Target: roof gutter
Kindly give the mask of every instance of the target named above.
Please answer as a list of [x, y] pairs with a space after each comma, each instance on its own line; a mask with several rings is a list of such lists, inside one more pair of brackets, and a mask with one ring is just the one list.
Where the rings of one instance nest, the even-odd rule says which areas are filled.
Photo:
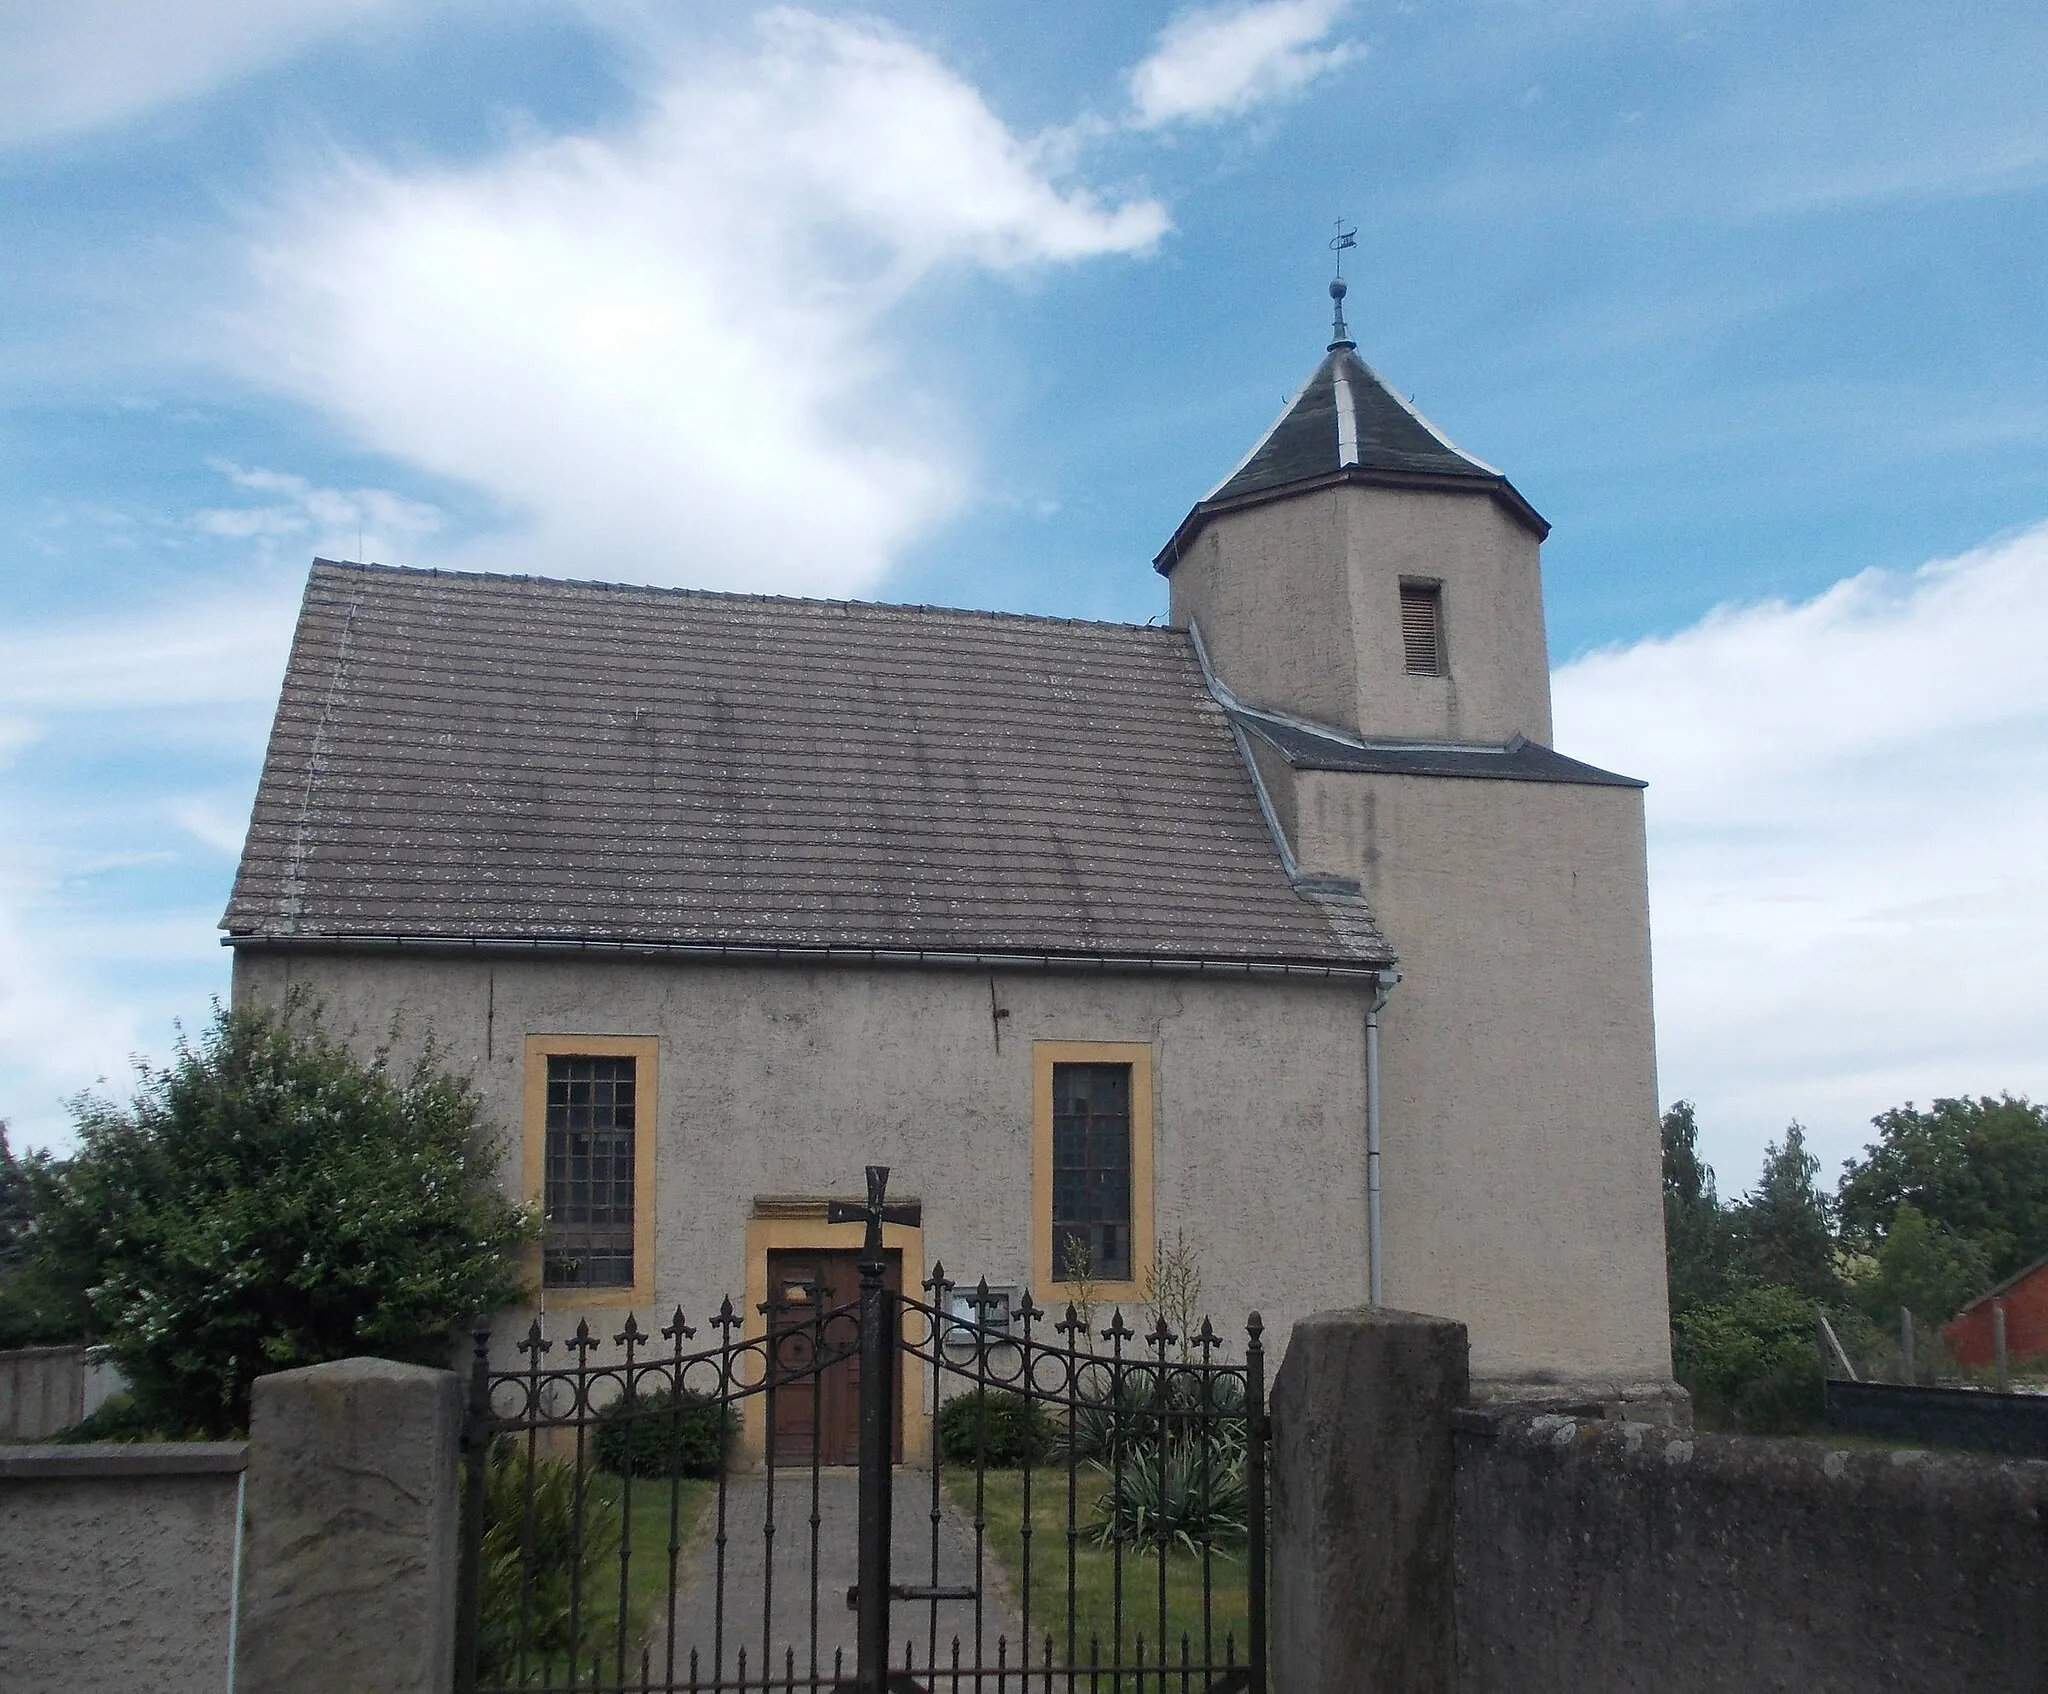
[[1303, 480], [1223, 499], [1206, 498], [1193, 506], [1153, 561], [1154, 570], [1168, 577], [1205, 526], [1214, 517], [1345, 484], [1373, 487], [1485, 494], [1512, 519], [1542, 542], [1552, 528], [1503, 474], [1475, 471], [1471, 474], [1383, 470], [1353, 464]]
[[1134, 955], [756, 944], [613, 941], [585, 938], [504, 938], [385, 935], [288, 935], [228, 934], [220, 943], [241, 953], [408, 954], [416, 956], [467, 957], [605, 958], [817, 965], [824, 964], [925, 967], [994, 970], [1143, 973], [1355, 982], [1376, 981], [1391, 960], [1360, 960], [1354, 963], [1215, 959]]

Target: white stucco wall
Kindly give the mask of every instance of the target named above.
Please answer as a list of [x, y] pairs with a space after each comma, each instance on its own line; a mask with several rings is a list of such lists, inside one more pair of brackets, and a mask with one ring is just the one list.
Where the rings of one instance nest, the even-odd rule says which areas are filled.
[[1381, 1020], [1386, 1297], [1395, 1307], [1456, 1316], [1470, 1324], [1476, 1377], [1651, 1382], [1669, 1377], [1669, 1360], [1641, 790], [1544, 783], [1302, 772], [1294, 803], [1303, 868], [1357, 876], [1401, 959], [1403, 978]]
[[[401, 1018], [401, 1054], [432, 1027], [452, 1068], [469, 1070], [505, 1134], [507, 1189], [517, 1191], [524, 1038], [528, 1033], [654, 1035], [660, 1042], [655, 1303], [638, 1317], [662, 1322], [679, 1302], [694, 1321], [744, 1291], [745, 1227], [756, 1196], [859, 1194], [865, 1163], [891, 1165], [891, 1192], [924, 1201], [923, 1248], [958, 1280], [1029, 1283], [1034, 1041], [1140, 1042], [1154, 1053], [1156, 1220], [1164, 1240], [1179, 1230], [1196, 1249], [1216, 1326], [1240, 1341], [1246, 1312], [1261, 1310], [1275, 1356], [1296, 1317], [1364, 1298], [1362, 996], [1354, 987], [1184, 977], [676, 963], [519, 961], [243, 954], [237, 961], [236, 993], [274, 999], [299, 982], [325, 1003], [328, 1025], [367, 1051]], [[623, 1310], [591, 1315], [594, 1328], [623, 1321]]]
[[[505, 1184], [516, 1190], [526, 1034], [652, 1034], [661, 1041], [655, 1302], [638, 1316], [663, 1322], [677, 1302], [695, 1319], [744, 1289], [746, 1224], [756, 1195], [857, 1194], [866, 1162], [890, 1164], [892, 1192], [924, 1201], [923, 1251], [960, 1280], [1029, 1283], [1033, 1042], [1136, 1041], [1153, 1049], [1157, 1228], [1196, 1247], [1216, 1324], [1238, 1338], [1246, 1311], [1262, 1311], [1275, 1364], [1294, 1320], [1364, 1299], [1362, 992], [1350, 987], [1218, 979], [896, 969], [256, 954], [238, 960], [237, 992], [274, 998], [295, 981], [324, 1001], [330, 1026], [369, 1049], [401, 1018], [401, 1051], [432, 1027], [451, 1066], [469, 1070], [506, 1134]], [[1628, 848], [1592, 850], [1579, 815], [1547, 786], [1400, 780], [1366, 809], [1307, 792], [1305, 826], [1320, 860], [1418, 853], [1422, 874], [1369, 886], [1416, 957], [1383, 1023], [1387, 1264], [1389, 1303], [1462, 1319], [1472, 1328], [1475, 1375], [1630, 1380], [1668, 1375], [1641, 919], [1610, 923], [1598, 909], [1628, 877]], [[1536, 911], [1525, 887], [1531, 852], [1546, 878], [1584, 885], [1584, 904]], [[1456, 853], [1476, 870], [1480, 895], [1448, 869]], [[624, 1309], [589, 1314], [609, 1335]], [[1506, 812], [1481, 797], [1513, 787]]]
[[[1538, 540], [1486, 494], [1345, 485], [1284, 498], [1210, 519], [1170, 577], [1173, 621], [1199, 625], [1215, 674], [1243, 701], [1373, 737], [1503, 742], [1516, 733], [1549, 745], [1551, 718]], [[1400, 585], [1403, 578], [1441, 582], [1447, 676], [1423, 677], [1406, 674], [1400, 626]]]

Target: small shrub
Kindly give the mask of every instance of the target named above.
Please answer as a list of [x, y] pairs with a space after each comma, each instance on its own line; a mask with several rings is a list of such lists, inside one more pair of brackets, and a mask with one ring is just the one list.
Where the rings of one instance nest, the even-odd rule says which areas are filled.
[[[617, 1616], [617, 1574], [621, 1532], [618, 1511], [593, 1493], [573, 1464], [563, 1460], [535, 1459], [530, 1470], [516, 1443], [501, 1441], [492, 1448], [486, 1468], [483, 1548], [478, 1636], [478, 1682], [490, 1686], [510, 1686], [518, 1674], [522, 1643], [529, 1680], [546, 1665], [559, 1670], [611, 1639]], [[576, 1618], [575, 1637], [571, 1635], [572, 1608]]]
[[1816, 1341], [1813, 1303], [1790, 1288], [1776, 1285], [1741, 1289], [1726, 1300], [1685, 1311], [1674, 1320], [1674, 1367], [1679, 1381], [1692, 1393], [1703, 1422], [1753, 1434], [1790, 1434], [1819, 1426], [1824, 1412], [1823, 1372]]
[[597, 1463], [617, 1476], [710, 1478], [717, 1474], [725, 1456], [731, 1420], [725, 1407], [698, 1394], [662, 1390], [628, 1399], [623, 1395], [597, 1414], [595, 1440]]
[[1013, 1391], [980, 1389], [955, 1397], [941, 1407], [937, 1422], [937, 1438], [941, 1457], [949, 1461], [971, 1463], [982, 1457], [990, 1468], [1012, 1468], [1047, 1457], [1054, 1447], [1052, 1424], [1040, 1406]]
[[130, 1394], [113, 1394], [77, 1424], [47, 1437], [51, 1443], [124, 1443], [157, 1442], [184, 1438], [185, 1432], [166, 1428], [162, 1419], [140, 1406]]

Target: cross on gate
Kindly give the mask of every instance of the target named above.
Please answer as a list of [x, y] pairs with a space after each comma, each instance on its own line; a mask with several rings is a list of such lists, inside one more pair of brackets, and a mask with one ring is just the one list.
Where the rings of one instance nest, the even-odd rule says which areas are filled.
[[865, 1169], [868, 1197], [865, 1203], [833, 1201], [828, 1205], [828, 1222], [834, 1224], [863, 1223], [867, 1226], [862, 1252], [879, 1263], [882, 1250], [881, 1228], [884, 1224], [915, 1225], [921, 1221], [921, 1208], [910, 1205], [888, 1205], [885, 1198], [889, 1167], [869, 1164]]

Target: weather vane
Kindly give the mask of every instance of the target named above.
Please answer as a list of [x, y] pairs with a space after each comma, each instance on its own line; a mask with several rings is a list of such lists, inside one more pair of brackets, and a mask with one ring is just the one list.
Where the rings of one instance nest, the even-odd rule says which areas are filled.
[[1344, 219], [1335, 220], [1335, 234], [1328, 244], [1330, 249], [1336, 254], [1337, 273], [1341, 276], [1341, 255], [1343, 251], [1356, 248], [1356, 226], [1349, 228], [1345, 226]]
[[1333, 336], [1330, 345], [1330, 351], [1354, 346], [1343, 316], [1343, 301], [1348, 290], [1341, 273], [1341, 259], [1343, 251], [1356, 248], [1356, 226], [1347, 228], [1343, 218], [1335, 221], [1335, 234], [1327, 244], [1336, 256], [1336, 274], [1329, 286], [1329, 292], [1333, 302]]

